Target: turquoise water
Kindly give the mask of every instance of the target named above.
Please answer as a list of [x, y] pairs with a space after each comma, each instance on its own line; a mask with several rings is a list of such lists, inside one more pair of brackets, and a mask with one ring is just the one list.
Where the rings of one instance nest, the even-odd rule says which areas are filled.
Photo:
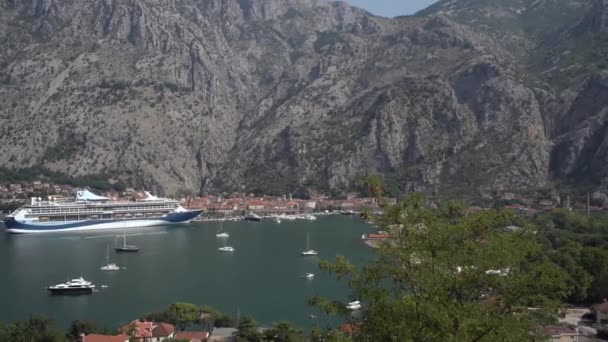
[[[105, 263], [107, 246], [123, 242], [118, 231], [43, 235], [0, 235], [0, 322], [24, 319], [35, 312], [53, 318], [59, 325], [66, 326], [74, 319], [88, 319], [108, 328], [114, 328], [150, 312], [159, 311], [173, 302], [187, 302], [201, 305], [208, 304], [234, 317], [239, 307], [241, 315], [251, 315], [264, 326], [278, 320], [288, 320], [302, 328], [309, 328], [313, 323], [324, 325], [328, 320], [306, 304], [306, 298], [316, 295], [347, 301], [349, 294], [347, 286], [330, 275], [323, 274], [318, 268], [318, 259], [332, 259], [337, 255], [344, 255], [356, 265], [370, 259], [373, 253], [361, 243], [360, 236], [370, 232], [370, 227], [356, 217], [329, 216], [313, 221], [296, 221], [277, 224], [269, 221], [257, 222], [223, 222], [223, 229], [231, 235], [226, 242], [237, 250], [232, 254], [223, 254], [218, 252], [224, 241], [215, 237], [221, 223], [198, 223], [132, 231], [127, 234], [128, 243], [140, 246], [140, 253], [118, 254], [110, 250], [110, 261], [126, 268], [117, 272], [105, 272], [98, 269]], [[109, 286], [90, 296], [69, 297], [49, 295], [45, 287], [80, 275], [96, 284]], [[306, 248], [306, 234], [309, 233], [311, 247], [319, 251], [319, 257], [300, 257], [300, 252]], [[300, 277], [308, 272], [316, 273], [313, 281]], [[315, 321], [309, 320], [307, 316], [314, 313], [320, 317]]]

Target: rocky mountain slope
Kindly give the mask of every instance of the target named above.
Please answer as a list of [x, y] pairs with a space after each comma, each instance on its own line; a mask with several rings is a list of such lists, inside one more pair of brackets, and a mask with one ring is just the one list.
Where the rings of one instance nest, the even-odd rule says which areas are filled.
[[73, 175], [103, 173], [132, 184], [168, 193], [243, 189], [282, 193], [308, 187], [339, 191], [351, 188], [365, 174], [382, 173], [395, 189], [440, 194], [477, 194], [541, 187], [554, 180], [599, 184], [608, 180], [608, 72], [605, 64], [607, 0], [445, 0], [416, 16], [391, 19], [377, 17], [343, 3], [331, 3], [321, 0], [79, 0], [3, 0], [0, 4], [0, 60], [0, 165], [15, 167], [40, 165]]

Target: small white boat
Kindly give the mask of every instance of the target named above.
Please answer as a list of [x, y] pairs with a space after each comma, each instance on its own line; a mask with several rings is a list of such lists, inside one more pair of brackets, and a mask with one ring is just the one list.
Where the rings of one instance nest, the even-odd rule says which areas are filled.
[[224, 246], [226, 247], [222, 247], [218, 248], [218, 251], [223, 252], [234, 252], [235, 249], [234, 248], [229, 246]]
[[307, 249], [300, 254], [303, 256], [315, 256], [319, 253], [316, 250], [312, 249], [310, 249], [309, 244], [309, 236], [307, 233]]
[[110, 263], [109, 260], [109, 245], [107, 248], [106, 265], [101, 267], [100, 269], [106, 271], [116, 271], [120, 270], [120, 267], [114, 263]]
[[280, 218], [279, 217], [275, 217], [274, 220], [275, 223], [280, 224], [281, 222]]
[[352, 311], [359, 310], [361, 307], [361, 303], [358, 301], [354, 301], [347, 304], [346, 307], [349, 310], [354, 310]]
[[223, 222], [221, 222], [220, 225], [220, 227], [216, 235], [217, 238], [229, 238], [229, 233], [225, 232], [223, 232]]
[[120, 270], [120, 267], [113, 263], [112, 263], [101, 267], [100, 269], [106, 271], [116, 271]]
[[316, 276], [312, 273], [306, 273], [304, 277], [308, 279], [312, 279]]

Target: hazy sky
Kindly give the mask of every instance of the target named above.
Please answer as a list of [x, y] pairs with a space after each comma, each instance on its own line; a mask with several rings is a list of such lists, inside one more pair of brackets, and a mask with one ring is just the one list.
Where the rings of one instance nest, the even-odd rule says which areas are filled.
[[428, 6], [437, 0], [344, 0], [355, 6], [363, 8], [374, 14], [387, 17], [392, 17], [401, 15], [412, 14]]

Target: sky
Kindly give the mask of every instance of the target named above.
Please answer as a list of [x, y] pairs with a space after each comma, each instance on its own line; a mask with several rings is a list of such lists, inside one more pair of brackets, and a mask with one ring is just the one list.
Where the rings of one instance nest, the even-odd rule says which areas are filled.
[[344, 0], [353, 5], [364, 9], [376, 15], [388, 17], [395, 17], [395, 16], [412, 14], [428, 6], [437, 0]]

